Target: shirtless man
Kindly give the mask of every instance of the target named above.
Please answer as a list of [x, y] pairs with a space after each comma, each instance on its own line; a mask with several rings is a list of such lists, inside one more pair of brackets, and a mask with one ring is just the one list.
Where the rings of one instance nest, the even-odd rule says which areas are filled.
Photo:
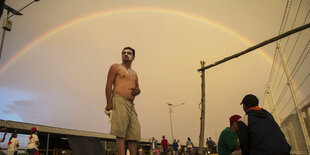
[[[135, 57], [135, 50], [129, 47], [125, 47], [122, 52], [122, 64], [113, 64], [110, 68], [108, 75], [106, 86], [106, 95], [107, 103], [105, 111], [111, 118], [111, 129], [110, 134], [115, 135], [117, 148], [119, 155], [125, 155], [125, 140], [128, 141], [128, 147], [131, 155], [137, 154], [137, 140], [140, 140], [141, 133], [140, 129], [140, 125], [135, 108], [133, 102], [136, 96], [140, 94], [137, 74], [131, 67], [132, 62]], [[112, 114], [110, 115], [111, 110]]]

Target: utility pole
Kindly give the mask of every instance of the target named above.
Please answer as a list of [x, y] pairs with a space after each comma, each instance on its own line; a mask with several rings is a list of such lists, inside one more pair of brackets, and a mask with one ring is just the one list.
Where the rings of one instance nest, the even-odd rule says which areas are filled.
[[[204, 139], [205, 122], [205, 70], [202, 70], [201, 73], [202, 73], [201, 76], [202, 82], [201, 87], [202, 91], [201, 96], [201, 119], [200, 128], [199, 145], [199, 154], [202, 155], [204, 151], [203, 149]], [[200, 61], [201, 67], [202, 68], [204, 68], [205, 64], [205, 62], [204, 61]]]
[[172, 119], [171, 115], [172, 113], [172, 107], [173, 105], [169, 103], [167, 103], [169, 107], [169, 112], [170, 120], [171, 130], [172, 142], [174, 138], [173, 133]]

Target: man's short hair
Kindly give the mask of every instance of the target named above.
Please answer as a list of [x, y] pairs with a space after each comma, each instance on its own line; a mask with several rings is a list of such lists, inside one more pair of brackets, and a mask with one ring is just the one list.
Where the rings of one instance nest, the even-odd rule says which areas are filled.
[[135, 50], [133, 48], [129, 47], [125, 47], [122, 51], [122, 52], [127, 49], [131, 50], [133, 54], [134, 57], [135, 55]]
[[259, 102], [258, 98], [254, 95], [253, 94], [249, 94], [245, 96], [240, 104], [240, 105], [243, 104], [247, 107], [253, 107], [258, 106]]

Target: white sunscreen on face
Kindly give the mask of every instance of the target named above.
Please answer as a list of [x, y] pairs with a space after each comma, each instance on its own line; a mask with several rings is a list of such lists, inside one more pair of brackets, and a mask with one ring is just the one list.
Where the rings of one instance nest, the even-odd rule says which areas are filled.
[[132, 60], [133, 56], [131, 55], [129, 55], [125, 54], [128, 56], [129, 60]]

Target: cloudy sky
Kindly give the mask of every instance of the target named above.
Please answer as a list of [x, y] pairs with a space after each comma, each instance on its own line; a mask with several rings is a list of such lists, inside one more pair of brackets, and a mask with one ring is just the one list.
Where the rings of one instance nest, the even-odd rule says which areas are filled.
[[[186, 104], [172, 108], [172, 119], [174, 138], [180, 139], [184, 144], [187, 137], [191, 137], [194, 143], [198, 145], [200, 122], [201, 79], [198, 70], [202, 59], [207, 65], [243, 50], [251, 46], [278, 35], [286, 3], [282, 0], [245, 0], [231, 1], [197, 0], [193, 1], [183, 0], [134, 0], [130, 1], [120, 0], [41, 0], [22, 11], [23, 16], [14, 16], [10, 19], [13, 23], [12, 31], [6, 33], [3, 51], [0, 63], [0, 119], [34, 123], [65, 128], [109, 133], [110, 128], [107, 117], [103, 111], [106, 105], [105, 96], [105, 88], [107, 73], [110, 66], [115, 63], [121, 63], [121, 50], [126, 46], [130, 46], [136, 49], [136, 56], [132, 67], [138, 73], [141, 93], [136, 99], [135, 103], [142, 129], [142, 138], [148, 138], [153, 136], [159, 139], [165, 134], [171, 141], [171, 135], [169, 114], [167, 102], [176, 105], [182, 103]], [[251, 93], [256, 94], [263, 103], [265, 87], [272, 65], [269, 58], [273, 57], [275, 45], [271, 44], [258, 50], [213, 68], [206, 71], [206, 122], [205, 137], [211, 137], [216, 140], [223, 129], [229, 125], [228, 118], [234, 114], [244, 115], [242, 108], [239, 104], [244, 95]], [[27, 4], [32, 0], [11, 0], [5, 3], [18, 10]]]

